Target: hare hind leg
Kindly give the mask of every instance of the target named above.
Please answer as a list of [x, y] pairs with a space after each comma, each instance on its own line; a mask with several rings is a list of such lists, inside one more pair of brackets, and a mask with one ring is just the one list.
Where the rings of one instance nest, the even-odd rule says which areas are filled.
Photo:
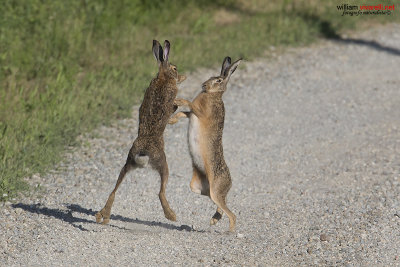
[[[217, 186], [219, 185], [211, 184], [210, 191], [210, 197], [214, 203], [218, 206], [219, 209], [226, 213], [229, 219], [230, 225], [229, 231], [234, 232], [236, 224], [236, 217], [229, 209], [226, 204], [226, 196], [228, 192], [224, 187], [222, 190]], [[222, 216], [222, 212], [221, 214], [217, 208], [217, 211], [209, 223], [214, 224], [219, 220], [214, 220], [220, 216], [216, 213], [218, 213]], [[215, 219], [213, 218], [216, 217]]]
[[190, 187], [192, 192], [203, 195], [210, 196], [210, 188], [209, 183], [205, 175], [199, 169], [194, 166], [193, 167], [193, 174], [192, 179], [190, 183]]
[[115, 194], [118, 188], [122, 182], [127, 173], [136, 166], [135, 164], [131, 162], [128, 157], [128, 159], [124, 166], [121, 170], [117, 181], [115, 187], [109, 196], [107, 201], [105, 205], [95, 216], [96, 218], [96, 222], [99, 223], [105, 224], [109, 223], [111, 211], [112, 206], [115, 198]]
[[160, 190], [159, 193], [159, 197], [163, 210], [164, 214], [167, 219], [172, 221], [176, 221], [176, 216], [175, 212], [171, 209], [165, 195], [166, 187], [168, 180], [169, 175], [169, 171], [166, 159], [165, 153], [161, 150], [156, 154], [159, 156], [152, 157], [151, 160], [151, 164], [158, 172], [160, 176], [161, 180]]

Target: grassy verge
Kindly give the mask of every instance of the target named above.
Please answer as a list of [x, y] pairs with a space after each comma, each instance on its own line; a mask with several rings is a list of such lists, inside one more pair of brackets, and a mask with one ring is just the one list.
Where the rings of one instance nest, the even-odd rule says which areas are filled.
[[[89, 131], [99, 124], [107, 124], [111, 120], [129, 115], [133, 104], [138, 103], [151, 78], [156, 72], [156, 66], [151, 53], [151, 39], [169, 39], [172, 44], [171, 60], [183, 71], [216, 65], [226, 55], [251, 59], [261, 54], [270, 46], [303, 45], [311, 42], [320, 37], [334, 37], [342, 30], [356, 27], [360, 22], [380, 23], [399, 20], [395, 10], [391, 16], [343, 17], [336, 7], [335, 1], [221, 0], [166, 0], [160, 1], [138, 0], [83, 0], [79, 1], [45, 0], [15, 1], [4, 0], [0, 6], [0, 201], [15, 197], [19, 191], [29, 188], [23, 178], [36, 173], [41, 173], [59, 161], [66, 146], [74, 145], [76, 136], [82, 132]], [[364, 4], [357, 0], [351, 0], [352, 4]], [[395, 1], [385, 1], [386, 5]]]

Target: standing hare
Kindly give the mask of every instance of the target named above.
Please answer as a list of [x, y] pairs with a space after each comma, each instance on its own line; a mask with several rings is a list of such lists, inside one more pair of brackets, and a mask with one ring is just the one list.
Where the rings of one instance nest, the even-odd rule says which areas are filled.
[[161, 178], [161, 185], [159, 194], [159, 198], [166, 218], [173, 221], [176, 221], [176, 215], [169, 205], [165, 195], [166, 185], [168, 180], [169, 172], [164, 149], [164, 144], [163, 133], [170, 117], [175, 111], [177, 107], [174, 103], [177, 93], [177, 84], [183, 81], [186, 77], [178, 74], [177, 67], [168, 62], [168, 57], [170, 49], [170, 44], [167, 39], [164, 44], [164, 51], [159, 42], [153, 39], [153, 45], [152, 49], [159, 66], [159, 71], [157, 77], [152, 80], [145, 93], [144, 98], [139, 110], [139, 123], [138, 136], [134, 142], [130, 150], [125, 164], [120, 173], [114, 189], [109, 196], [104, 208], [96, 214], [96, 221], [105, 224], [109, 223], [111, 210], [115, 197], [116, 191], [123, 180], [127, 172], [138, 167], [144, 167], [149, 163], [151, 167], [158, 171]]
[[182, 117], [189, 117], [188, 143], [192, 160], [193, 170], [193, 174], [190, 187], [193, 192], [203, 195], [209, 196], [213, 202], [218, 206], [217, 210], [210, 222], [211, 225], [216, 224], [221, 218], [224, 211], [229, 218], [230, 224], [230, 231], [234, 231], [236, 222], [236, 217], [228, 208], [226, 204], [226, 196], [232, 184], [229, 170], [225, 162], [223, 153], [222, 136], [223, 132], [225, 111], [222, 96], [226, 89], [227, 84], [232, 74], [236, 69], [241, 61], [241, 58], [231, 65], [231, 57], [226, 57], [223, 63], [220, 76], [212, 77], [202, 84], [202, 90], [196, 98], [192, 102], [182, 99], [176, 99], [175, 103], [179, 106], [188, 106], [191, 112], [178, 112], [170, 119], [169, 123], [174, 124]]

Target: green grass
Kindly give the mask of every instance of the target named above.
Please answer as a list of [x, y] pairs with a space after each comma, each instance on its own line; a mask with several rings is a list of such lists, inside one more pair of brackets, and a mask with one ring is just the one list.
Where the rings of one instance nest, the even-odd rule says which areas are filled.
[[170, 59], [183, 72], [201, 67], [210, 67], [220, 63], [224, 56], [229, 55], [234, 58], [243, 57], [249, 60], [263, 54], [270, 46], [305, 45], [321, 37], [334, 37], [336, 33], [346, 29], [353, 29], [362, 22], [367, 22], [371, 24], [399, 20], [395, 10], [393, 16], [365, 17], [343, 17], [336, 9], [334, 1], [280, 1], [246, 0], [202, 0], [198, 1], [180, 0], [161, 1], [139, 0], [75, 0], [71, 1], [53, 0], [33, 0], [25, 1], [3, 0], [0, 6], [0, 201], [16, 197], [20, 191], [29, 188], [23, 178], [36, 173], [43, 173], [60, 160], [66, 147], [77, 144], [76, 135], [89, 131], [100, 124], [106, 124], [118, 118], [129, 116], [133, 105], [139, 103], [141, 96], [157, 70], [151, 51], [152, 39], [170, 39], [172, 46]]

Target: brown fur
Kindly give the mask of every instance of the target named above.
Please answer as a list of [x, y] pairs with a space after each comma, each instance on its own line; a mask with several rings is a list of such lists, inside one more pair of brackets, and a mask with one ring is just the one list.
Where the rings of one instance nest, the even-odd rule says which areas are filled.
[[173, 221], [176, 221], [176, 215], [169, 205], [165, 195], [166, 186], [168, 179], [169, 172], [164, 151], [164, 142], [163, 133], [170, 117], [175, 111], [177, 107], [174, 103], [177, 93], [177, 84], [183, 81], [186, 77], [178, 74], [176, 67], [168, 62], [168, 57], [170, 46], [168, 41], [165, 41], [164, 52], [158, 41], [153, 41], [153, 53], [159, 65], [159, 71], [157, 77], [152, 80], [145, 93], [144, 98], [139, 110], [139, 123], [138, 136], [134, 142], [130, 150], [125, 164], [120, 173], [114, 189], [111, 193], [103, 209], [96, 214], [96, 221], [104, 224], [108, 223], [110, 219], [111, 209], [115, 198], [115, 194], [118, 188], [128, 171], [145, 165], [149, 163], [151, 167], [158, 171], [161, 178], [161, 185], [159, 194], [159, 198], [166, 218]]
[[230, 224], [230, 231], [234, 231], [236, 222], [236, 217], [228, 208], [226, 204], [226, 197], [232, 185], [230, 173], [227, 165], [224, 159], [223, 151], [222, 138], [224, 124], [225, 110], [222, 95], [226, 90], [226, 86], [232, 73], [235, 71], [241, 60], [236, 61], [231, 65], [230, 57], [226, 57], [223, 63], [220, 76], [211, 78], [202, 84], [203, 91], [191, 102], [183, 99], [178, 99], [174, 102], [180, 106], [188, 106], [191, 112], [179, 112], [172, 117], [169, 122], [171, 124], [175, 123], [182, 117], [190, 117], [189, 131], [188, 136], [193, 168], [193, 174], [190, 186], [193, 192], [208, 196], [218, 207], [216, 212], [210, 221], [211, 225], [216, 224], [225, 212], [229, 218]]

